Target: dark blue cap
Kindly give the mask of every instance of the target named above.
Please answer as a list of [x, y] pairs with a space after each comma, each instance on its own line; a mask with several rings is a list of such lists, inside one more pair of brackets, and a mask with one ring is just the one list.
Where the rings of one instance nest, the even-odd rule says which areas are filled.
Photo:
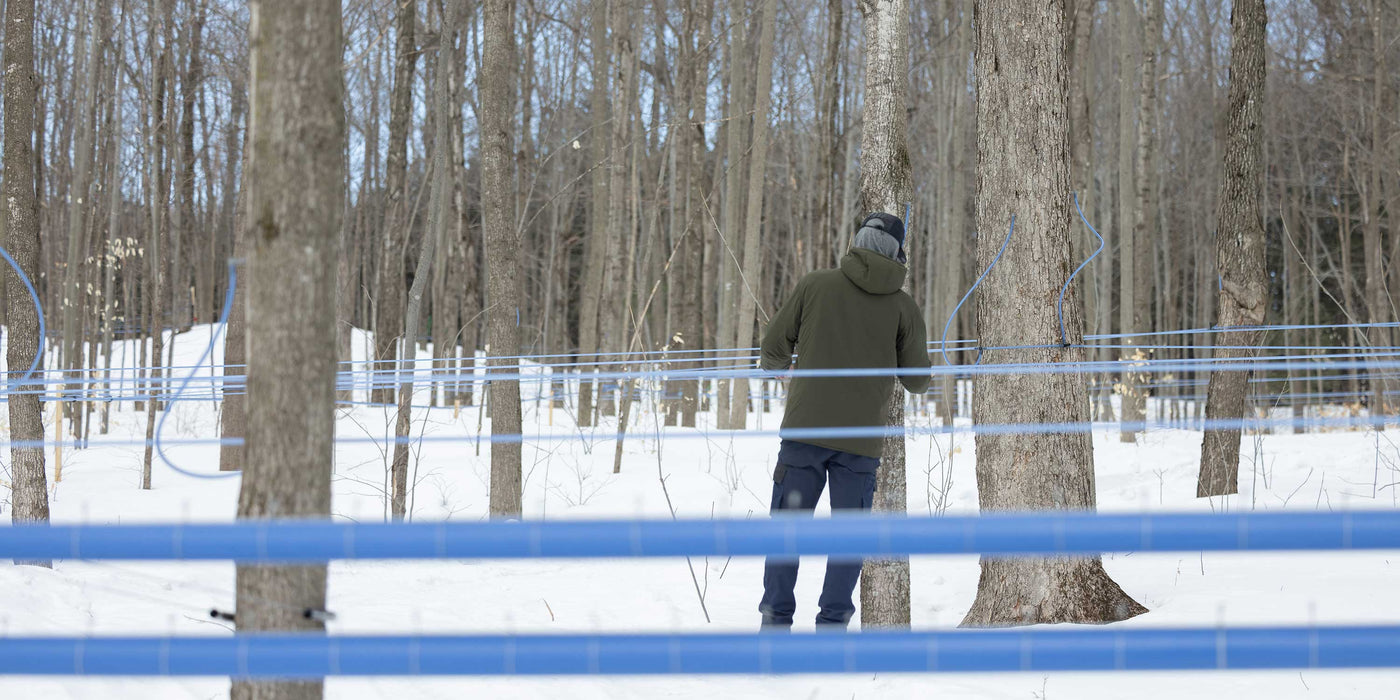
[[869, 227], [881, 230], [897, 240], [902, 249], [905, 239], [905, 228], [901, 219], [893, 214], [878, 212], [867, 216], [860, 227]]

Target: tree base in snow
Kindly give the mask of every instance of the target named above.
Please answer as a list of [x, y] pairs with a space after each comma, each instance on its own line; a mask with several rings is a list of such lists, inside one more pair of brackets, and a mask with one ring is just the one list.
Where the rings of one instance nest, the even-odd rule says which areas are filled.
[[910, 574], [908, 559], [868, 560], [864, 565], [860, 579], [860, 588], [862, 629], [872, 629], [910, 626]]
[[1146, 608], [1130, 597], [1108, 576], [1099, 558], [1004, 559], [983, 557], [976, 599], [960, 627], [986, 627], [1057, 623], [1101, 624], [1125, 620], [1146, 612]]

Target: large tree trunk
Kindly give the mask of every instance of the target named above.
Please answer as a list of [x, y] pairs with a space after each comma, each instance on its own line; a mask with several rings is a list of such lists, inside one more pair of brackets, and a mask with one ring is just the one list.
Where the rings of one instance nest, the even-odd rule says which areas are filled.
[[412, 120], [412, 83], [418, 52], [415, 42], [416, 2], [400, 2], [396, 20], [397, 43], [391, 103], [386, 171], [386, 201], [378, 259], [378, 275], [374, 300], [374, 353], [371, 376], [377, 388], [371, 392], [371, 402], [383, 404], [392, 403], [395, 395], [392, 377], [396, 357], [395, 346], [403, 330], [404, 294], [404, 252], [408, 239], [409, 212], [407, 170], [407, 142]]
[[[250, 42], [252, 50], [251, 159], [246, 183], [251, 187], [247, 237], [250, 249], [248, 311], [248, 452], [237, 510], [242, 519], [327, 518], [330, 514], [330, 480], [333, 463], [335, 375], [335, 267], [324, 262], [334, 258], [343, 226], [345, 187], [343, 148], [346, 127], [342, 70], [342, 24], [339, 0], [260, 0], [253, 6]], [[325, 564], [301, 566], [237, 566], [236, 619], [239, 632], [274, 630], [323, 631], [326, 586]], [[233, 700], [304, 700], [322, 697], [322, 681], [234, 681]]]
[[[1216, 249], [1220, 289], [1217, 299], [1217, 319], [1220, 327], [1261, 325], [1268, 303], [1269, 286], [1265, 273], [1265, 241], [1260, 198], [1265, 63], [1267, 15], [1264, 0], [1235, 0], [1231, 18], [1232, 31], [1229, 106], [1220, 193]], [[1240, 428], [1205, 430], [1197, 490], [1198, 498], [1237, 493]], [[1211, 373], [1206, 410], [1206, 420], [1240, 420], [1244, 415], [1249, 372], [1233, 371]], [[1262, 332], [1220, 333], [1216, 358], [1248, 358], [1261, 339]]]
[[[1083, 302], [1071, 288], [1062, 309], [1072, 348], [1061, 348], [1056, 299], [1071, 270], [1068, 86], [1063, 0], [1032, 5], [1013, 0], [977, 0], [975, 22], [979, 168], [977, 178], [978, 266], [985, 269], [996, 256], [1014, 216], [1015, 231], [1003, 255], [979, 288], [977, 311], [980, 343], [989, 346], [1033, 345], [1041, 348], [997, 352], [986, 361], [1000, 363], [1083, 362]], [[1125, 619], [1145, 611], [1109, 578], [1098, 557], [1012, 558], [983, 557], [976, 601], [963, 621], [964, 627], [1062, 622], [1099, 623]], [[1095, 503], [1094, 467], [1091, 435], [1084, 433], [1021, 435], [976, 434], [978, 502], [982, 510], [1093, 510]], [[1087, 378], [1072, 374], [979, 375], [973, 394], [973, 417], [976, 424], [1077, 423], [1088, 420]]]
[[[861, 148], [860, 207], [863, 213], [883, 212], [903, 216], [904, 205], [912, 194], [907, 137], [906, 93], [907, 87], [909, 18], [907, 0], [862, 0], [860, 8], [865, 24], [865, 89]], [[910, 619], [910, 583], [908, 558], [867, 560], [861, 575], [861, 627], [909, 626]], [[904, 423], [904, 390], [897, 380], [893, 382], [887, 420], [891, 432], [884, 442], [873, 505], [875, 512], [902, 513], [906, 510], [906, 477]]]
[[[3, 51], [4, 99], [4, 223], [9, 251], [19, 269], [32, 283], [38, 281], [40, 247], [35, 176], [35, 154], [32, 146], [36, 82], [34, 68], [34, 0], [7, 0], [5, 15], [5, 41]], [[48, 522], [49, 511], [45, 464], [44, 435], [39, 395], [44, 385], [23, 383], [31, 377], [22, 375], [8, 398], [12, 522]], [[5, 266], [8, 342], [5, 359], [10, 372], [24, 373], [36, 359], [42, 342], [38, 324], [38, 308], [17, 273]], [[15, 561], [19, 563], [51, 567], [50, 561]], [[39, 356], [35, 372], [42, 370], [43, 362]]]
[[[763, 267], [761, 227], [764, 197], [765, 169], [768, 153], [774, 41], [777, 0], [765, 0], [758, 43], [757, 74], [755, 88], [752, 148], [748, 160], [749, 169], [742, 260], [743, 289], [739, 292], [735, 324], [734, 349], [752, 347], [757, 306], [756, 296], [762, 288], [757, 281], [766, 274]], [[733, 380], [728, 423], [732, 429], [745, 429], [750, 400], [748, 377], [740, 376]]]
[[[515, 236], [511, 168], [515, 56], [513, 3], [508, 0], [487, 0], [484, 4], [484, 29], [480, 92], [482, 181], [481, 186], [482, 224], [486, 245], [489, 289], [488, 336], [493, 358], [488, 363], [494, 373], [518, 373], [519, 329], [518, 325], [519, 293], [516, 276], [519, 266], [519, 249]], [[521, 442], [509, 437], [492, 443], [489, 509], [491, 517], [519, 517], [522, 507]], [[520, 382], [514, 378], [491, 382], [489, 399], [493, 438], [519, 435], [521, 430]]]

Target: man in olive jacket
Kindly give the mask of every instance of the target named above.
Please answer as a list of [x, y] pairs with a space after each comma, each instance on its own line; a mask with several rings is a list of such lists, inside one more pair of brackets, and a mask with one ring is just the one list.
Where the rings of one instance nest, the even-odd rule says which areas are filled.
[[[775, 372], [787, 371], [797, 350], [796, 369], [807, 370], [907, 369], [897, 379], [912, 394], [926, 391], [930, 382], [925, 326], [917, 304], [902, 288], [906, 275], [903, 222], [893, 215], [878, 213], [866, 217], [839, 269], [818, 270], [803, 277], [772, 320], [762, 341], [761, 368]], [[770, 510], [812, 512], [828, 480], [832, 510], [870, 510], [873, 499], [887, 413], [894, 384], [888, 372], [868, 376], [797, 376], [790, 381]], [[764, 630], [785, 631], [793, 624], [798, 560], [771, 556], [765, 563], [764, 594], [759, 606]], [[855, 610], [852, 596], [863, 562], [830, 558], [816, 620], [819, 629], [845, 628]]]

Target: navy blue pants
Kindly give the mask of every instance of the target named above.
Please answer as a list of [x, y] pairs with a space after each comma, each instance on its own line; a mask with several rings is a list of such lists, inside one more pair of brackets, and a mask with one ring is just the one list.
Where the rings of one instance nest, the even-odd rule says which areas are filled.
[[[775, 471], [771, 511], [799, 511], [811, 515], [829, 479], [831, 487], [830, 498], [832, 510], [870, 510], [876, 483], [876, 471], [849, 468], [829, 459], [817, 466], [788, 466], [780, 463]], [[763, 626], [770, 628], [791, 628], [796, 605], [794, 593], [799, 565], [796, 558], [770, 556], [766, 559], [764, 574], [764, 592], [759, 608], [763, 616]], [[852, 597], [864, 560], [829, 558], [816, 621], [819, 626], [834, 625], [845, 628], [855, 610]]]

